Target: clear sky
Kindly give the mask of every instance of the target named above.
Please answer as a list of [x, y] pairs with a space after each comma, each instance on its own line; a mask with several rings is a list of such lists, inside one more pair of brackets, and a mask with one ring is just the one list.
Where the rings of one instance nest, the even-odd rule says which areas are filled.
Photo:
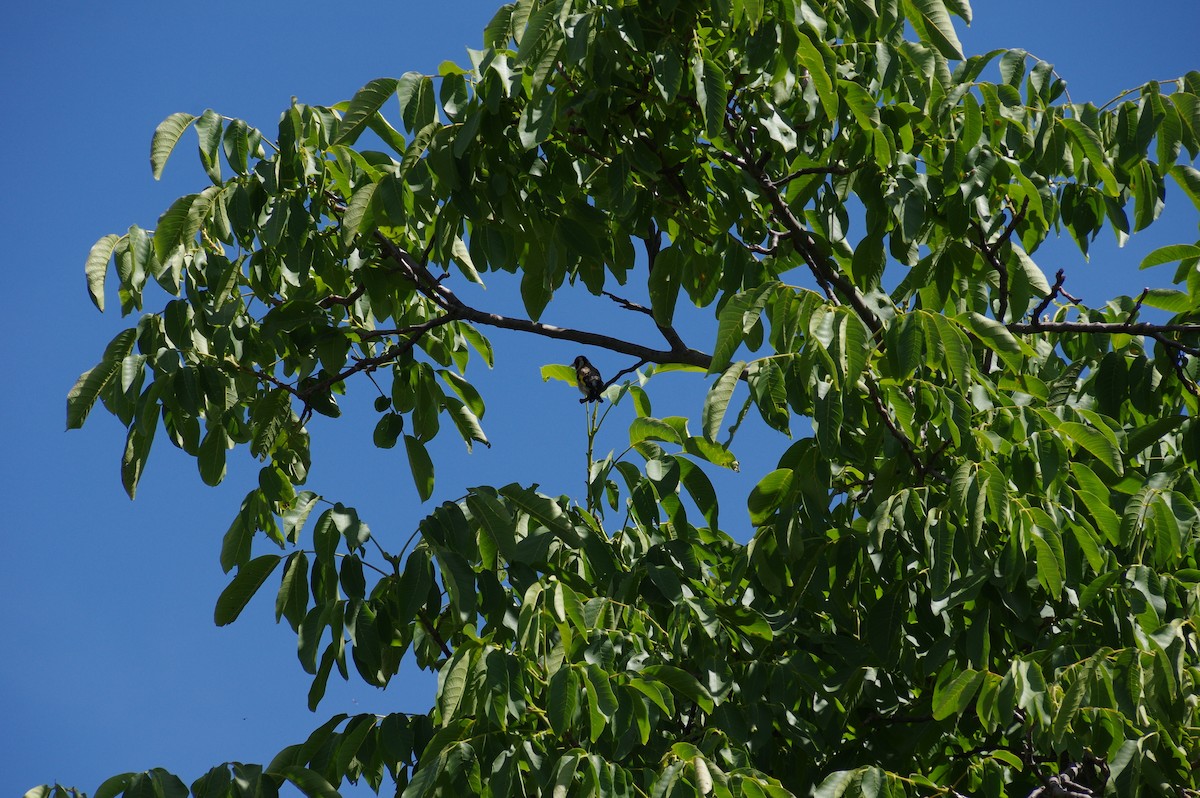
[[[298, 665], [291, 629], [273, 624], [272, 580], [234, 626], [214, 628], [211, 608], [228, 579], [217, 564], [221, 539], [257, 469], [244, 451], [231, 456], [228, 480], [216, 490], [202, 485], [193, 462], [159, 438], [135, 503], [123, 496], [118, 469], [124, 438], [119, 423], [99, 408], [83, 430], [65, 433], [65, 395], [79, 373], [94, 365], [108, 340], [133, 319], [121, 320], [110, 289], [109, 313], [98, 314], [86, 296], [82, 262], [97, 238], [135, 223], [148, 229], [174, 198], [205, 184], [189, 133], [156, 184], [149, 173], [149, 141], [155, 126], [171, 112], [213, 109], [272, 131], [292, 95], [309, 104], [334, 104], [372, 78], [435, 69], [445, 58], [464, 63], [497, 3], [474, 0], [315, 3], [310, 0], [188, 3], [70, 1], [13, 4], [6, 10], [0, 76], [6, 160], [0, 206], [8, 231], [1, 263], [10, 310], [0, 317], [0, 348], [8, 370], [0, 400], [0, 469], [6, 489], [0, 574], [9, 609], [0, 652], [0, 796], [16, 796], [37, 783], [57, 781], [91, 791], [110, 774], [162, 766], [190, 782], [223, 760], [265, 762], [335, 713], [422, 711], [431, 703], [433, 680], [414, 671], [401, 672], [387, 692], [335, 678], [315, 715], [304, 706], [309, 680]], [[357, 508], [376, 534], [396, 548], [434, 503], [457, 498], [469, 484], [538, 483], [547, 493], [581, 493], [583, 417], [572, 388], [538, 378], [541, 364], [570, 362], [576, 348], [498, 333], [496, 370], [470, 369], [490, 405], [483, 424], [495, 446], [467, 457], [451, 429], [432, 447], [439, 478], [432, 504], [419, 504], [402, 450], [373, 450], [370, 396], [360, 389], [340, 422], [316, 419], [311, 489]], [[1076, 101], [1106, 101], [1126, 87], [1199, 69], [1200, 4], [1193, 0], [975, 0], [975, 25], [959, 32], [968, 53], [1020, 46], [1055, 64]], [[1093, 304], [1169, 280], [1169, 269], [1139, 274], [1135, 265], [1151, 248], [1196, 239], [1195, 211], [1171, 183], [1165, 223], [1137, 236], [1122, 250], [1104, 246], [1085, 264], [1072, 246], [1046, 248], [1036, 257], [1048, 273], [1066, 266], [1069, 290]], [[787, 442], [749, 424], [738, 447], [744, 472], [721, 480], [724, 526], [745, 537], [744, 497]], [[654, 343], [654, 335], [608, 304], [571, 303], [566, 314], [552, 305], [546, 321], [594, 329], [615, 321], [632, 337]], [[696, 377], [668, 375], [651, 383], [656, 414], [698, 415], [704, 392]], [[520, 302], [501, 280], [478, 300], [487, 308], [514, 313]], [[633, 364], [599, 351], [592, 358], [607, 374]], [[688, 330], [693, 347], [710, 349], [701, 324]], [[625, 429], [615, 423], [603, 447], [619, 446]], [[147, 310], [159, 309], [163, 297], [148, 291]]]

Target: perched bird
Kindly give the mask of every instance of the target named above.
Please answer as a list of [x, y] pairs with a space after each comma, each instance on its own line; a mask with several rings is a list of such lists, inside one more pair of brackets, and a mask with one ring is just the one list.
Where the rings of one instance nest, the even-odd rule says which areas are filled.
[[572, 362], [576, 372], [577, 385], [584, 396], [579, 403], [584, 403], [592, 401], [602, 402], [600, 394], [604, 387], [604, 382], [598, 370], [584, 356], [580, 355]]

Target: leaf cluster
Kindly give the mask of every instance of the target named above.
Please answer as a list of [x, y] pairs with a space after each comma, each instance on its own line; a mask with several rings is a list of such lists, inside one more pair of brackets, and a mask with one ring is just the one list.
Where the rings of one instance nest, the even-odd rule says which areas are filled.
[[[427, 715], [337, 716], [265, 768], [222, 765], [190, 786], [194, 797], [271, 793], [288, 781], [308, 795], [332, 796], [345, 780], [422, 795], [1028, 795], [1063, 777], [1092, 794], [1189, 794], [1200, 787], [1199, 642], [1200, 244], [1180, 243], [1151, 252], [1142, 268], [1177, 263], [1173, 284], [1087, 308], [1034, 260], [1046, 238], [1065, 232], [1083, 255], [1105, 227], [1121, 241], [1157, 220], [1170, 186], [1200, 209], [1200, 73], [1137, 87], [1102, 105], [1072, 102], [1053, 66], [1017, 49], [964, 57], [951, 16], [972, 20], [966, 0], [715, 0], [634, 4], [593, 0], [522, 0], [500, 8], [466, 66], [373, 81], [338, 106], [290, 105], [274, 137], [213, 112], [171, 115], [155, 132], [150, 163], [156, 176], [190, 127], [211, 185], [172, 204], [153, 229], [103, 236], [86, 259], [87, 286], [101, 310], [112, 264], [123, 315], [141, 311], [152, 280], [170, 299], [117, 335], [67, 397], [67, 427], [79, 427], [99, 401], [128, 428], [121, 477], [133, 497], [157, 431], [196, 460], [205, 483], [222, 481], [228, 449], [243, 445], [264, 465], [222, 542], [221, 564], [235, 575], [216, 605], [216, 623], [231, 623], [277, 572], [276, 618], [292, 626], [315, 709], [334, 670], [383, 688], [404, 666], [436, 670], [439, 689]], [[604, 395], [635, 406], [624, 451], [595, 457], [596, 414], [590, 415], [586, 493], [578, 502], [519, 484], [477, 487], [433, 510], [403, 546], [369, 528], [353, 509], [307, 490], [311, 416], [338, 416], [338, 398], [367, 379], [377, 393], [374, 444], [389, 449], [401, 439], [422, 501], [437, 493], [428, 445], [447, 419], [467, 445], [486, 443], [484, 398], [466, 376], [469, 363], [493, 364], [492, 327], [603, 348], [636, 361]], [[749, 412], [794, 442], [742, 501], [719, 500], [705, 468], [739, 468], [734, 433]], [[540, 322], [555, 295], [569, 291], [610, 298], [653, 321], [662, 341]], [[664, 370], [705, 373], [697, 433], [683, 416], [654, 417], [650, 402]], [[513, 276], [525, 313], [506, 316], [465, 302], [456, 285]], [[177, 777], [154, 770], [108, 781], [95, 795], [188, 794]], [[685, 341], [689, 314], [715, 315], [716, 334], [697, 349]], [[609, 294], [615, 283], [636, 289], [645, 305]]]

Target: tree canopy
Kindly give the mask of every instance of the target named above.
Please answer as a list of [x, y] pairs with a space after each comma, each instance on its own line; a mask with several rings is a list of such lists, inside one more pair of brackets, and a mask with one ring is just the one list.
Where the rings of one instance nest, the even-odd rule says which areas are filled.
[[[291, 103], [273, 135], [214, 111], [171, 114], [154, 133], [150, 160], [155, 178], [190, 127], [211, 185], [175, 200], [152, 229], [103, 236], [86, 258], [87, 288], [101, 311], [114, 273], [122, 315], [139, 314], [68, 394], [67, 427], [80, 427], [98, 402], [128, 428], [120, 476], [132, 498], [156, 437], [193, 456], [206, 484], [222, 482], [229, 450], [242, 446], [263, 464], [219, 546], [229, 585], [216, 602], [215, 622], [231, 624], [259, 590], [275, 591], [275, 618], [294, 628], [314, 710], [333, 672], [382, 688], [406, 667], [436, 671], [439, 683], [427, 714], [336, 715], [266, 764], [222, 763], [190, 784], [161, 769], [113, 776], [95, 798], [274, 796], [285, 783], [322, 798], [351, 782], [412, 797], [440, 795], [998, 796], [1195, 795], [1200, 788], [1199, 517], [1200, 243], [1160, 247], [1138, 264], [1168, 284], [1087, 308], [1071, 290], [1086, 268], [1042, 269], [1037, 250], [1051, 236], [1070, 236], [1083, 258], [1102, 230], [1122, 240], [1158, 219], [1168, 192], [1200, 208], [1200, 72], [1135, 87], [1102, 105], [1071, 98], [1053, 66], [1017, 49], [965, 56], [952, 17], [971, 22], [968, 0], [661, 0], [521, 0], [498, 10], [467, 65], [374, 80], [334, 107]], [[485, 400], [467, 372], [493, 363], [493, 328], [596, 348], [627, 358], [588, 413], [586, 492], [556, 498], [519, 482], [439, 496], [428, 444], [441, 432], [486, 445]], [[403, 448], [421, 500], [438, 502], [415, 530], [373, 531], [352, 506], [308, 488], [311, 418], [340, 415], [338, 396], [375, 392], [375, 446]], [[745, 496], [717, 495], [710, 473], [739, 466], [737, 430], [749, 413], [792, 442]], [[539, 321], [550, 307], [582, 291], [652, 319], [658, 338]], [[660, 374], [681, 369], [706, 375], [693, 417], [654, 415]], [[525, 312], [498, 314], [462, 286], [512, 279]], [[633, 407], [626, 448], [605, 455], [594, 445], [613, 405]], [[716, 320], [709, 341], [685, 334], [694, 315]], [[546, 363], [543, 378], [575, 382], [571, 366]], [[58, 786], [34, 788], [31, 797], [78, 794]]]

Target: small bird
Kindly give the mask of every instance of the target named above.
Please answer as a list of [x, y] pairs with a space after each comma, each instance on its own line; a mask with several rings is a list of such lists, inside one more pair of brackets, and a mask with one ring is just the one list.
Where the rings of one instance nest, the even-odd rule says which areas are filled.
[[572, 362], [576, 372], [577, 385], [584, 396], [579, 403], [584, 403], [593, 401], [602, 402], [600, 394], [604, 387], [604, 382], [598, 370], [584, 356], [580, 355]]

